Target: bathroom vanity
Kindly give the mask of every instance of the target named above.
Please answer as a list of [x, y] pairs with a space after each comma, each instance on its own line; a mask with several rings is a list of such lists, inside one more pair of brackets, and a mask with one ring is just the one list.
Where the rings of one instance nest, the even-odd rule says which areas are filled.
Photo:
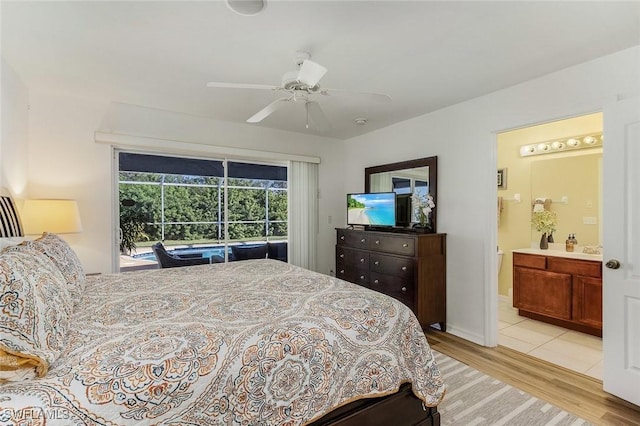
[[601, 337], [602, 333], [602, 256], [573, 252], [528, 248], [513, 250], [513, 306], [519, 309], [519, 315]]

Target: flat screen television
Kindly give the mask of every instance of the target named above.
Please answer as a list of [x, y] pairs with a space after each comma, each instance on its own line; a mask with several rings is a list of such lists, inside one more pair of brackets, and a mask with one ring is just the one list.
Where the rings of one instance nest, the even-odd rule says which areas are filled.
[[396, 196], [394, 192], [382, 192], [380, 193], [357, 193], [347, 194], [347, 221], [348, 225], [380, 226], [391, 227], [396, 225]]

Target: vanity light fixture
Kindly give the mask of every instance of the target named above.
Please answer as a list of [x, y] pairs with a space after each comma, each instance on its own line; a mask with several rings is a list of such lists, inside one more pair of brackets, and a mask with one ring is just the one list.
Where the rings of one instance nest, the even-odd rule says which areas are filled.
[[580, 149], [599, 147], [601, 147], [603, 142], [603, 137], [601, 133], [576, 136], [561, 140], [555, 140], [530, 144], [522, 145], [520, 148], [520, 155], [522, 157], [535, 155], [555, 153]]

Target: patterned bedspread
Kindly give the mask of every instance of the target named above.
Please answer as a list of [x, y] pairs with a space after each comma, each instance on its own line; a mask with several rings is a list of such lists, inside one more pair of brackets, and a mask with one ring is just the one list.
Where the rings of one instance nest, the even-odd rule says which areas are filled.
[[0, 385], [0, 424], [141, 425], [295, 425], [307, 423], [350, 401], [394, 393], [402, 383], [411, 382], [414, 394], [430, 407], [438, 404], [444, 392], [443, 382], [419, 323], [408, 308], [393, 299], [350, 283], [274, 260], [247, 261], [89, 277], [81, 306], [73, 315], [64, 350], [44, 378]]

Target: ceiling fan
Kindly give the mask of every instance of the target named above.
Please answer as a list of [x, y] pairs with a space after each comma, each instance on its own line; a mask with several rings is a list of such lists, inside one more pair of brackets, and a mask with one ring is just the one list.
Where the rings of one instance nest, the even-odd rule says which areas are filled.
[[323, 66], [311, 60], [308, 52], [296, 52], [295, 60], [298, 70], [286, 72], [283, 76], [281, 85], [277, 86], [258, 84], [211, 82], [207, 83], [206, 87], [219, 88], [246, 89], [269, 90], [285, 93], [287, 95], [272, 102], [246, 120], [249, 123], [258, 123], [279, 109], [291, 102], [299, 102], [304, 103], [306, 114], [306, 128], [309, 128], [310, 121], [318, 130], [326, 130], [331, 127], [329, 121], [317, 101], [311, 99], [316, 95], [322, 95], [327, 96], [343, 94], [365, 96], [372, 100], [380, 102], [390, 102], [391, 98], [385, 94], [354, 92], [346, 90], [321, 88], [319, 82], [328, 70]]

